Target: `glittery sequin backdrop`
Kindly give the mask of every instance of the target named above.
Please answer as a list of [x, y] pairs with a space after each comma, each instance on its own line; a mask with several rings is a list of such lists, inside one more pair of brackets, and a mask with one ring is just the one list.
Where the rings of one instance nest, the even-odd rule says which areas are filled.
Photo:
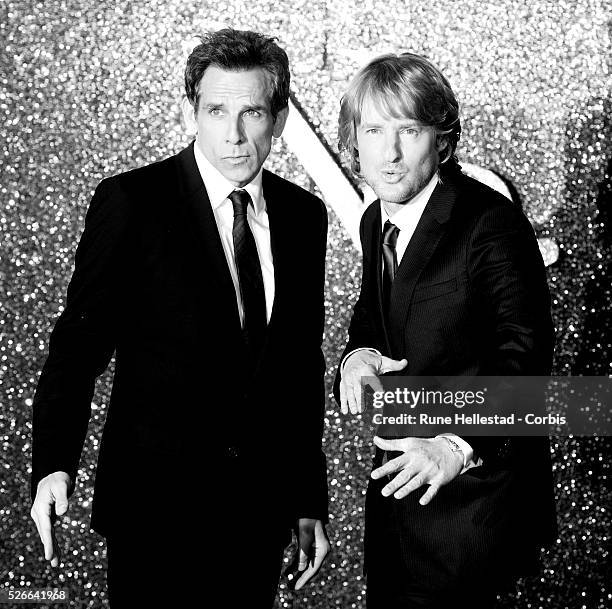
[[[104, 540], [89, 531], [89, 513], [97, 450], [110, 390], [110, 371], [100, 379], [77, 487], [68, 518], [60, 525], [65, 566], [56, 572], [44, 564], [35, 529], [29, 517], [28, 491], [31, 401], [54, 318], [61, 309], [86, 206], [100, 178], [171, 155], [189, 142], [179, 119], [182, 70], [196, 33], [228, 24], [277, 35], [291, 58], [294, 96], [320, 138], [335, 148], [338, 101], [348, 79], [369, 56], [388, 51], [411, 50], [428, 55], [448, 76], [462, 104], [464, 132], [458, 152], [461, 160], [495, 170], [513, 183], [540, 236], [552, 238], [560, 248], [560, 257], [549, 269], [558, 339], [556, 371], [561, 374], [612, 374], [611, 336], [610, 129], [609, 33], [610, 4], [602, 0], [501, 0], [492, 4], [473, 0], [404, 1], [396, 0], [292, 0], [185, 2], [174, 0], [78, 2], [74, 0], [0, 2], [0, 136], [1, 263], [0, 376], [1, 389], [0, 586], [66, 586], [81, 603], [72, 606], [106, 607]], [[610, 445], [606, 439], [562, 439], [553, 442], [560, 533], [557, 544], [545, 554], [541, 577], [520, 582], [518, 594], [501, 598], [500, 607], [601, 608], [612, 606], [610, 580]], [[329, 400], [324, 443], [329, 460], [333, 554], [316, 583], [295, 598], [282, 584], [278, 604], [287, 607], [364, 607], [364, 583], [361, 573], [364, 496], [371, 444], [359, 424], [342, 420]], [[325, 345], [329, 384], [346, 336], [347, 323], [359, 289], [360, 257], [330, 205]], [[282, 140], [275, 145], [269, 167], [315, 192], [317, 187]], [[194, 560], [185, 555], [171, 560]]]

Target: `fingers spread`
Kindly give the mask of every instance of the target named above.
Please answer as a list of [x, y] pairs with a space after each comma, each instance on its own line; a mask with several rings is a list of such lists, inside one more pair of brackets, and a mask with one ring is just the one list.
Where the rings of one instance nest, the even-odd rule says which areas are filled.
[[408, 481], [412, 478], [413, 474], [409, 469], [404, 469], [393, 478], [382, 490], [382, 495], [386, 497], [394, 493], [404, 486]]
[[420, 487], [425, 483], [425, 477], [421, 472], [410, 479], [404, 486], [400, 488], [394, 494], [395, 499], [401, 499]]
[[435, 496], [438, 492], [440, 487], [438, 483], [432, 482], [427, 490], [420, 499], [419, 503], [424, 506], [428, 504]]
[[374, 479], [379, 479], [385, 476], [396, 472], [401, 469], [405, 467], [408, 461], [405, 455], [402, 455], [390, 460], [386, 463], [380, 467], [372, 471], [371, 476]]

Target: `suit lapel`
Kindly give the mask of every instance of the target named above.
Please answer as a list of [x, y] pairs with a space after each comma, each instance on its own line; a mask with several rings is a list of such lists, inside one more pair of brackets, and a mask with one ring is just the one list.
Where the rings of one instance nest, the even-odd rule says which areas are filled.
[[390, 352], [396, 355], [403, 354], [406, 350], [404, 329], [406, 324], [416, 284], [423, 270], [433, 255], [441, 239], [446, 232], [447, 226], [456, 197], [456, 189], [453, 180], [445, 176], [444, 182], [437, 185], [423, 213], [399, 265], [392, 287], [390, 296], [389, 335], [389, 341], [393, 348]]
[[292, 257], [292, 245], [290, 241], [290, 235], [283, 214], [285, 210], [284, 204], [274, 183], [274, 175], [264, 169], [262, 179], [263, 194], [266, 204], [270, 230], [270, 241], [274, 272], [274, 300], [267, 333], [269, 339], [270, 330], [277, 314], [278, 303], [282, 296], [282, 289], [286, 282], [284, 278], [285, 264], [289, 263]]
[[230, 309], [230, 315], [235, 321], [234, 326], [239, 331], [241, 327], [234, 286], [225, 255], [210, 201], [195, 160], [192, 144], [178, 154], [178, 164], [179, 188], [180, 196], [188, 211], [188, 217], [193, 220], [190, 224], [197, 257], [202, 261], [202, 285], [205, 280], [205, 271], [211, 273], [218, 282], [218, 293]]

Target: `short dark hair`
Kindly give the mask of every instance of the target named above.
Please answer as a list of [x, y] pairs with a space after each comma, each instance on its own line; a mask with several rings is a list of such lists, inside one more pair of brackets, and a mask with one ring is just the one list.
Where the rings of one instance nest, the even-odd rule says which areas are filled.
[[226, 70], [237, 71], [262, 68], [269, 77], [270, 99], [271, 113], [275, 118], [279, 111], [288, 106], [290, 86], [290, 76], [288, 58], [284, 50], [277, 45], [276, 39], [253, 31], [226, 28], [215, 32], [209, 32], [199, 37], [201, 43], [193, 49], [187, 61], [185, 72], [185, 88], [187, 97], [197, 111], [199, 103], [199, 84], [207, 68], [212, 65]]
[[386, 115], [396, 117], [409, 117], [434, 128], [438, 137], [446, 139], [446, 146], [440, 153], [441, 170], [459, 169], [455, 154], [455, 150], [460, 137], [461, 127], [459, 116], [459, 106], [450, 84], [437, 67], [424, 57], [413, 53], [404, 53], [399, 55], [388, 54], [377, 57], [359, 71], [350, 83], [347, 91], [341, 101], [338, 130], [339, 144], [340, 151], [347, 151], [351, 158], [351, 167], [356, 174], [360, 172], [356, 133], [365, 101], [370, 100]]

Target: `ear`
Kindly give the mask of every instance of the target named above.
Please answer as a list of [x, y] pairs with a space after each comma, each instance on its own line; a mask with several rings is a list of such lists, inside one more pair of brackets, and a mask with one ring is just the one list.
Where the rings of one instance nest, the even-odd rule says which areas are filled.
[[289, 110], [288, 106], [278, 112], [274, 124], [273, 131], [273, 135], [276, 139], [280, 137], [284, 129], [288, 116]]
[[181, 108], [184, 122], [186, 130], [189, 135], [196, 135], [198, 130], [194, 107], [186, 96], [183, 96], [181, 103]]
[[[451, 156], [451, 143], [446, 135], [442, 135], [436, 137], [436, 148], [439, 155], [439, 164], [443, 164], [447, 162]], [[442, 158], [442, 152], [444, 152], [444, 158]]]
[[446, 135], [437, 135], [436, 138], [436, 148], [438, 152], [441, 152], [450, 144]]

